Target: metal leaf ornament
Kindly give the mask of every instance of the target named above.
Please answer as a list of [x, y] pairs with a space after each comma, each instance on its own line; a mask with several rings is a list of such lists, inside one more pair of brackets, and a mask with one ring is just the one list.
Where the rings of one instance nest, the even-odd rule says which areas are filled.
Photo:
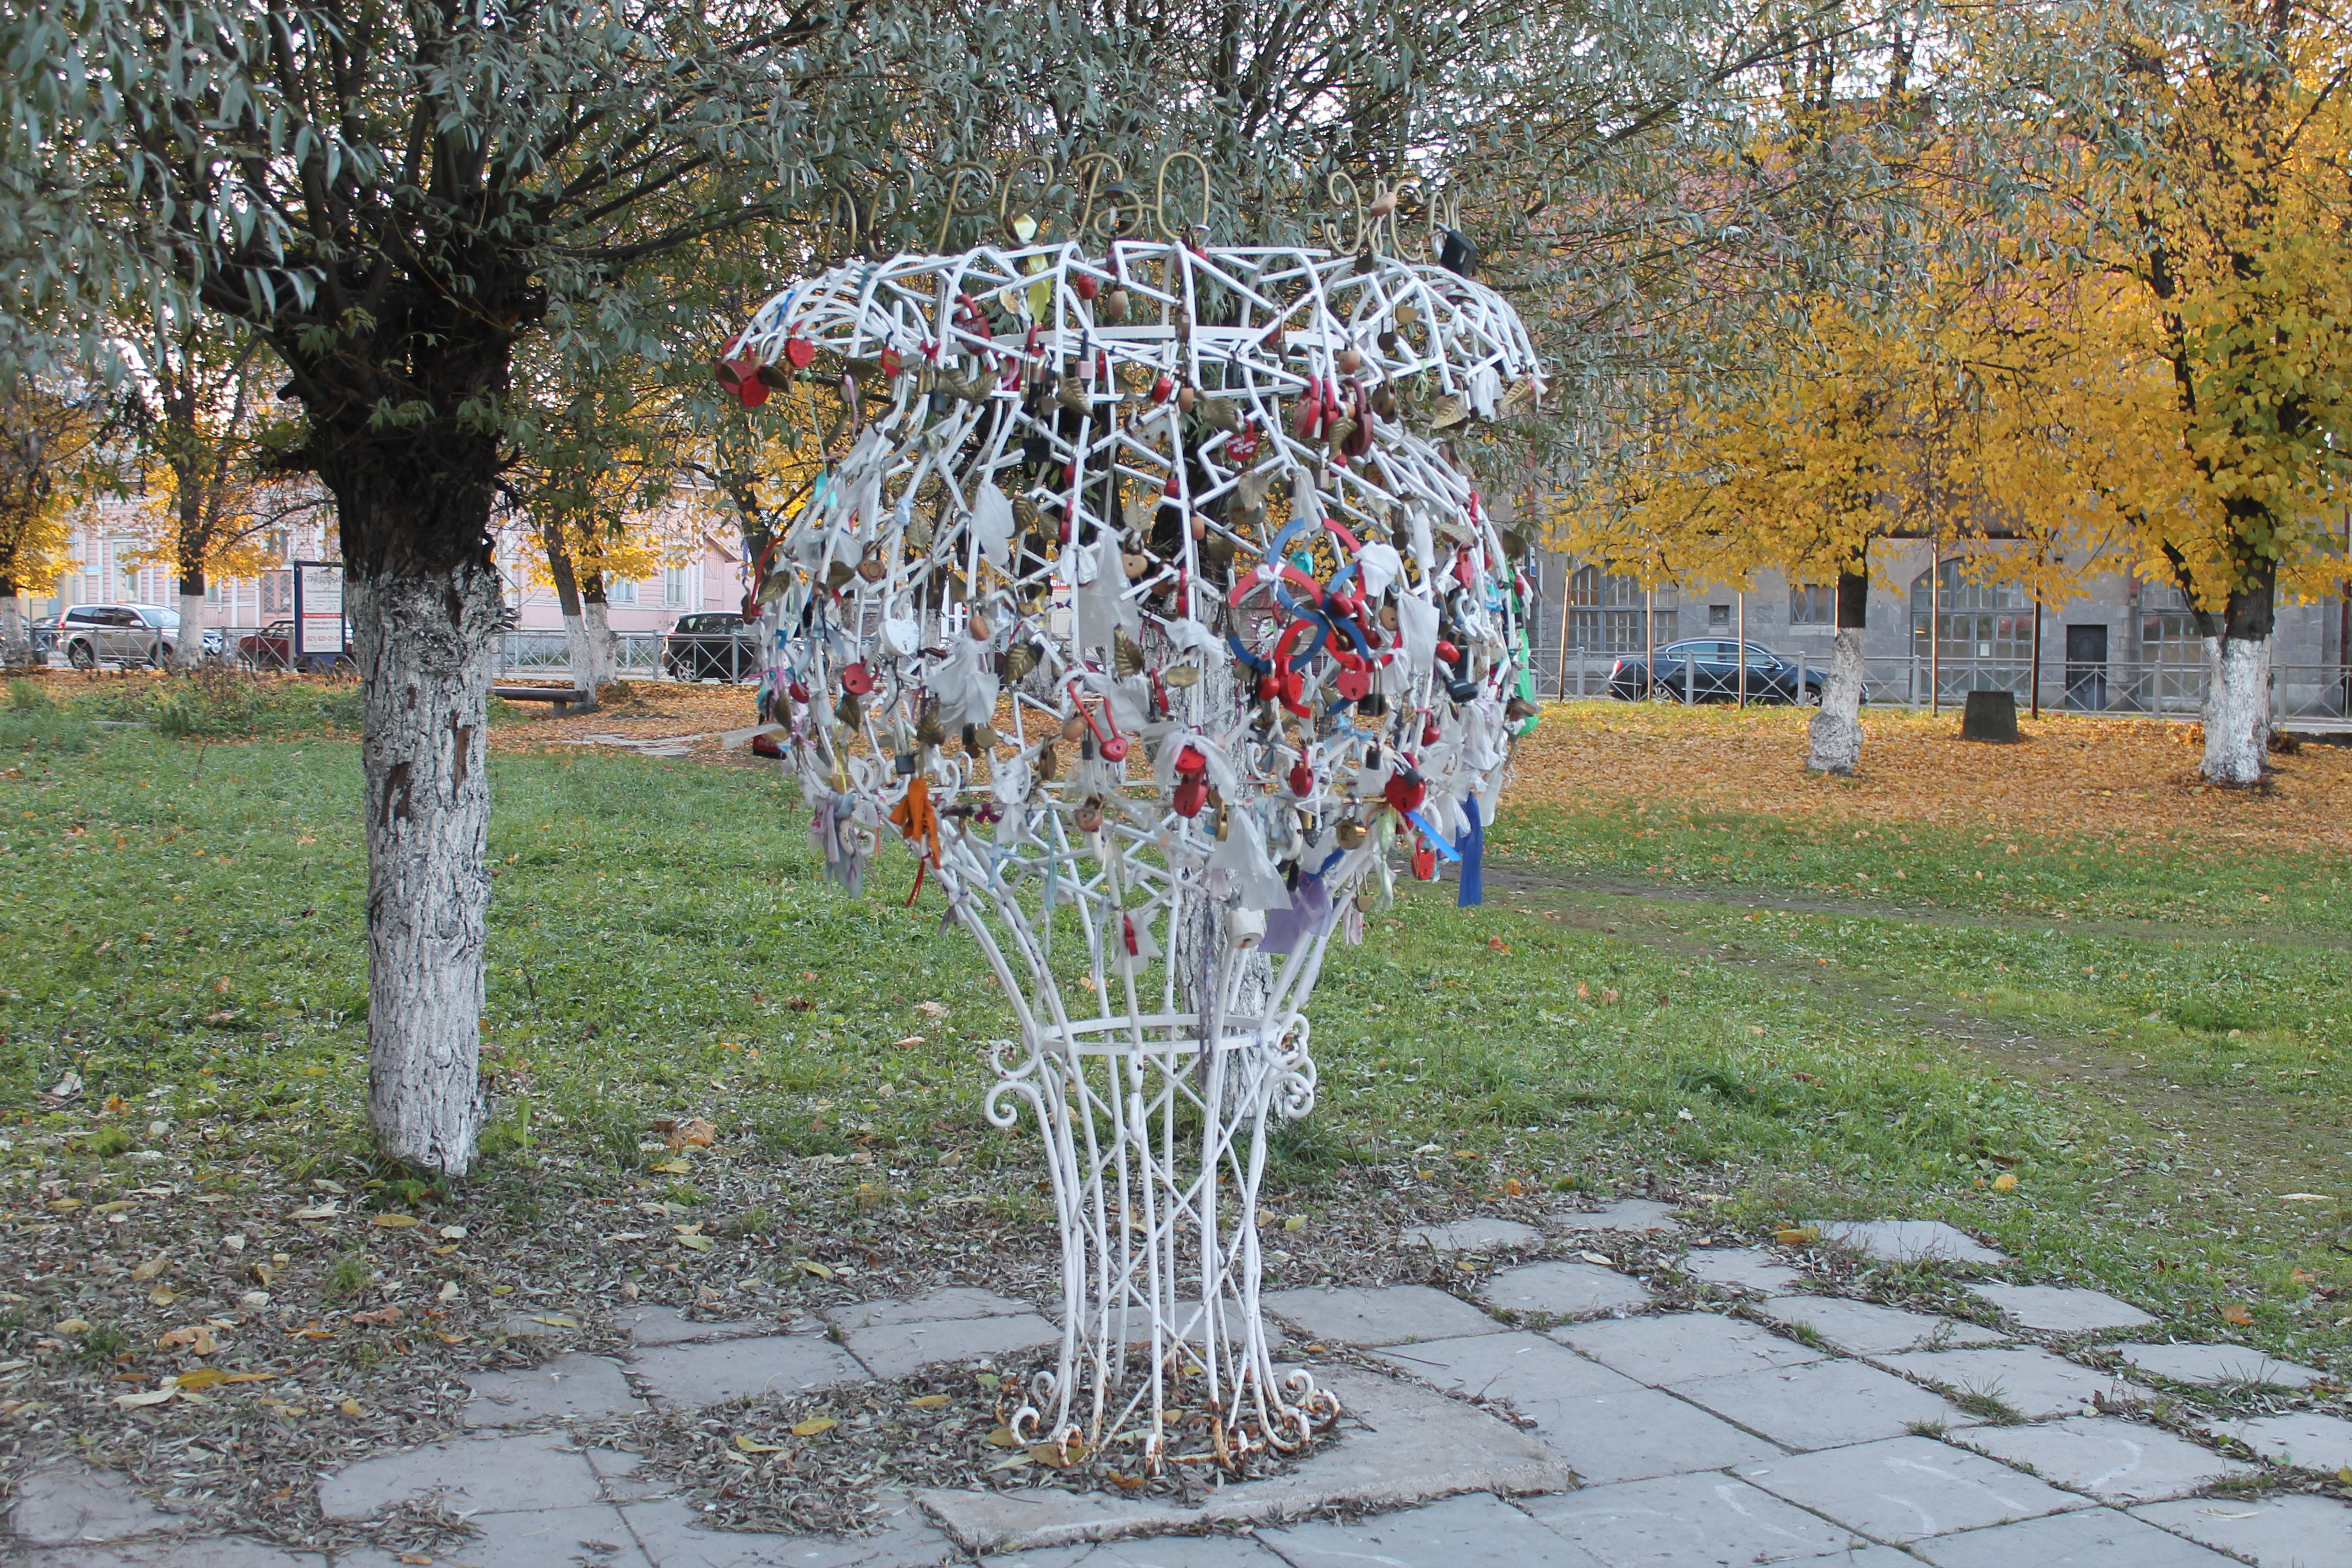
[[850, 362], [866, 367], [865, 421], [782, 531], [775, 560], [788, 584], [762, 607], [763, 695], [814, 819], [925, 825], [906, 841], [1011, 998], [1020, 1037], [997, 1044], [987, 1112], [999, 1126], [1034, 1122], [1065, 1236], [1064, 1342], [1012, 1423], [1018, 1442], [1129, 1446], [1139, 1469], [1298, 1448], [1338, 1408], [1304, 1370], [1276, 1371], [1258, 1310], [1257, 1194], [1269, 1121], [1307, 1115], [1317, 1093], [1307, 1006], [1334, 934], [1352, 943], [1393, 889], [1392, 862], [1432, 852], [1464, 861], [1464, 901], [1475, 901], [1477, 858], [1513, 740], [1506, 703], [1528, 692], [1525, 589], [1467, 474], [1397, 412], [1401, 391], [1462, 424], [1541, 373], [1523, 326], [1500, 296], [1454, 271], [1380, 255], [1117, 240], [1107, 250], [1035, 244], [850, 264], [794, 284], [766, 302], [719, 357], [735, 379], [778, 364], [829, 388]]

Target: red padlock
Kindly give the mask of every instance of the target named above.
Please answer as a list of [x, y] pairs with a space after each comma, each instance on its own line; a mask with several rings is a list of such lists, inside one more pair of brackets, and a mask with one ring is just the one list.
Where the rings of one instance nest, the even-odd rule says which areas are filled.
[[1457, 663], [1461, 658], [1460, 650], [1451, 641], [1442, 640], [1435, 645], [1435, 653], [1438, 658], [1449, 664]]
[[1313, 773], [1303, 757], [1289, 771], [1286, 781], [1291, 793], [1302, 800], [1312, 795], [1315, 782]]
[[1438, 745], [1442, 738], [1440, 727], [1433, 716], [1426, 721], [1422, 739], [1424, 747]]
[[1383, 795], [1388, 805], [1401, 815], [1408, 814], [1420, 808], [1426, 797], [1426, 784], [1415, 772], [1402, 770], [1391, 775], [1383, 786]]
[[1204, 775], [1194, 775], [1181, 779], [1173, 793], [1172, 805], [1178, 816], [1188, 818], [1195, 817], [1206, 805], [1209, 786]]
[[886, 377], [896, 378], [903, 372], [903, 360], [895, 349], [885, 348], [879, 356], [879, 365]]
[[1166, 403], [1175, 391], [1175, 384], [1171, 377], [1163, 373], [1156, 380], [1151, 390], [1150, 400], [1154, 405]]
[[813, 363], [816, 351], [815, 345], [808, 340], [796, 334], [788, 339], [784, 348], [784, 357], [795, 369], [803, 369]]
[[1073, 287], [1081, 300], [1090, 302], [1096, 299], [1099, 289], [1098, 281], [1091, 274], [1080, 273], [1074, 279]]
[[1412, 862], [1414, 878], [1419, 880], [1431, 881], [1435, 879], [1435, 851], [1423, 839], [1412, 854]]
[[851, 695], [861, 696], [870, 694], [875, 686], [875, 677], [868, 666], [862, 661], [846, 666], [841, 673], [841, 682], [844, 691]]
[[788, 686], [788, 694], [793, 702], [805, 705], [810, 700], [809, 690], [803, 682], [794, 679]]
[[1129, 742], [1127, 736], [1115, 731], [1099, 742], [1099, 752], [1104, 760], [1114, 763], [1123, 762], [1129, 752]]
[[1339, 696], [1349, 700], [1360, 700], [1369, 693], [1371, 688], [1371, 676], [1370, 670], [1342, 669], [1336, 678], [1335, 686]]

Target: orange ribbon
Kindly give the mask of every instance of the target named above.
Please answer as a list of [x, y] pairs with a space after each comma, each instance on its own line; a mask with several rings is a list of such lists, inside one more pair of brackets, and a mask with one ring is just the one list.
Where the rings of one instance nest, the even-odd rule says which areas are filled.
[[918, 876], [907, 901], [910, 907], [918, 897], [928, 865], [937, 863], [942, 847], [938, 815], [930, 801], [927, 780], [919, 774], [910, 779], [906, 795], [891, 811], [888, 819], [909, 843], [928, 846], [919, 864]]

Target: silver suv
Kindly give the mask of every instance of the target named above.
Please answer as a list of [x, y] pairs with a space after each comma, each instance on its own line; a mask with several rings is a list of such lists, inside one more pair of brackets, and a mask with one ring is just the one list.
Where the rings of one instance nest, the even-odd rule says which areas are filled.
[[74, 668], [91, 669], [102, 663], [162, 666], [170, 663], [180, 633], [181, 618], [177, 612], [161, 606], [145, 605], [85, 605], [68, 607], [55, 631], [56, 643]]

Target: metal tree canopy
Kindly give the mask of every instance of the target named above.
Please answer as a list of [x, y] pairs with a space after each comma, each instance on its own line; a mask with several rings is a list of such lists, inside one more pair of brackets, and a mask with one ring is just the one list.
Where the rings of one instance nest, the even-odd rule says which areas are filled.
[[1044, 1135], [1064, 1248], [1061, 1357], [1034, 1381], [1013, 1426], [1024, 1444], [1135, 1444], [1145, 1469], [1296, 1448], [1339, 1407], [1305, 1370], [1276, 1371], [1260, 1315], [1257, 1196], [1270, 1119], [1305, 1116], [1317, 1089], [1305, 1008], [1335, 928], [1351, 942], [1392, 893], [1391, 853], [1464, 858], [1463, 902], [1476, 902], [1478, 854], [1514, 732], [1531, 723], [1523, 582], [1443, 433], [1538, 392], [1536, 357], [1516, 313], [1492, 291], [1450, 271], [1377, 255], [1115, 240], [1102, 258], [1068, 243], [849, 264], [794, 285], [762, 306], [718, 368], [747, 405], [807, 383], [838, 387], [850, 417], [845, 447], [754, 570], [767, 660], [761, 709], [813, 810], [812, 837], [835, 879], [855, 890], [886, 824], [910, 845], [986, 955], [1019, 1017], [1020, 1038], [995, 1046], [989, 1117], [1009, 1128], [1025, 1105]]

